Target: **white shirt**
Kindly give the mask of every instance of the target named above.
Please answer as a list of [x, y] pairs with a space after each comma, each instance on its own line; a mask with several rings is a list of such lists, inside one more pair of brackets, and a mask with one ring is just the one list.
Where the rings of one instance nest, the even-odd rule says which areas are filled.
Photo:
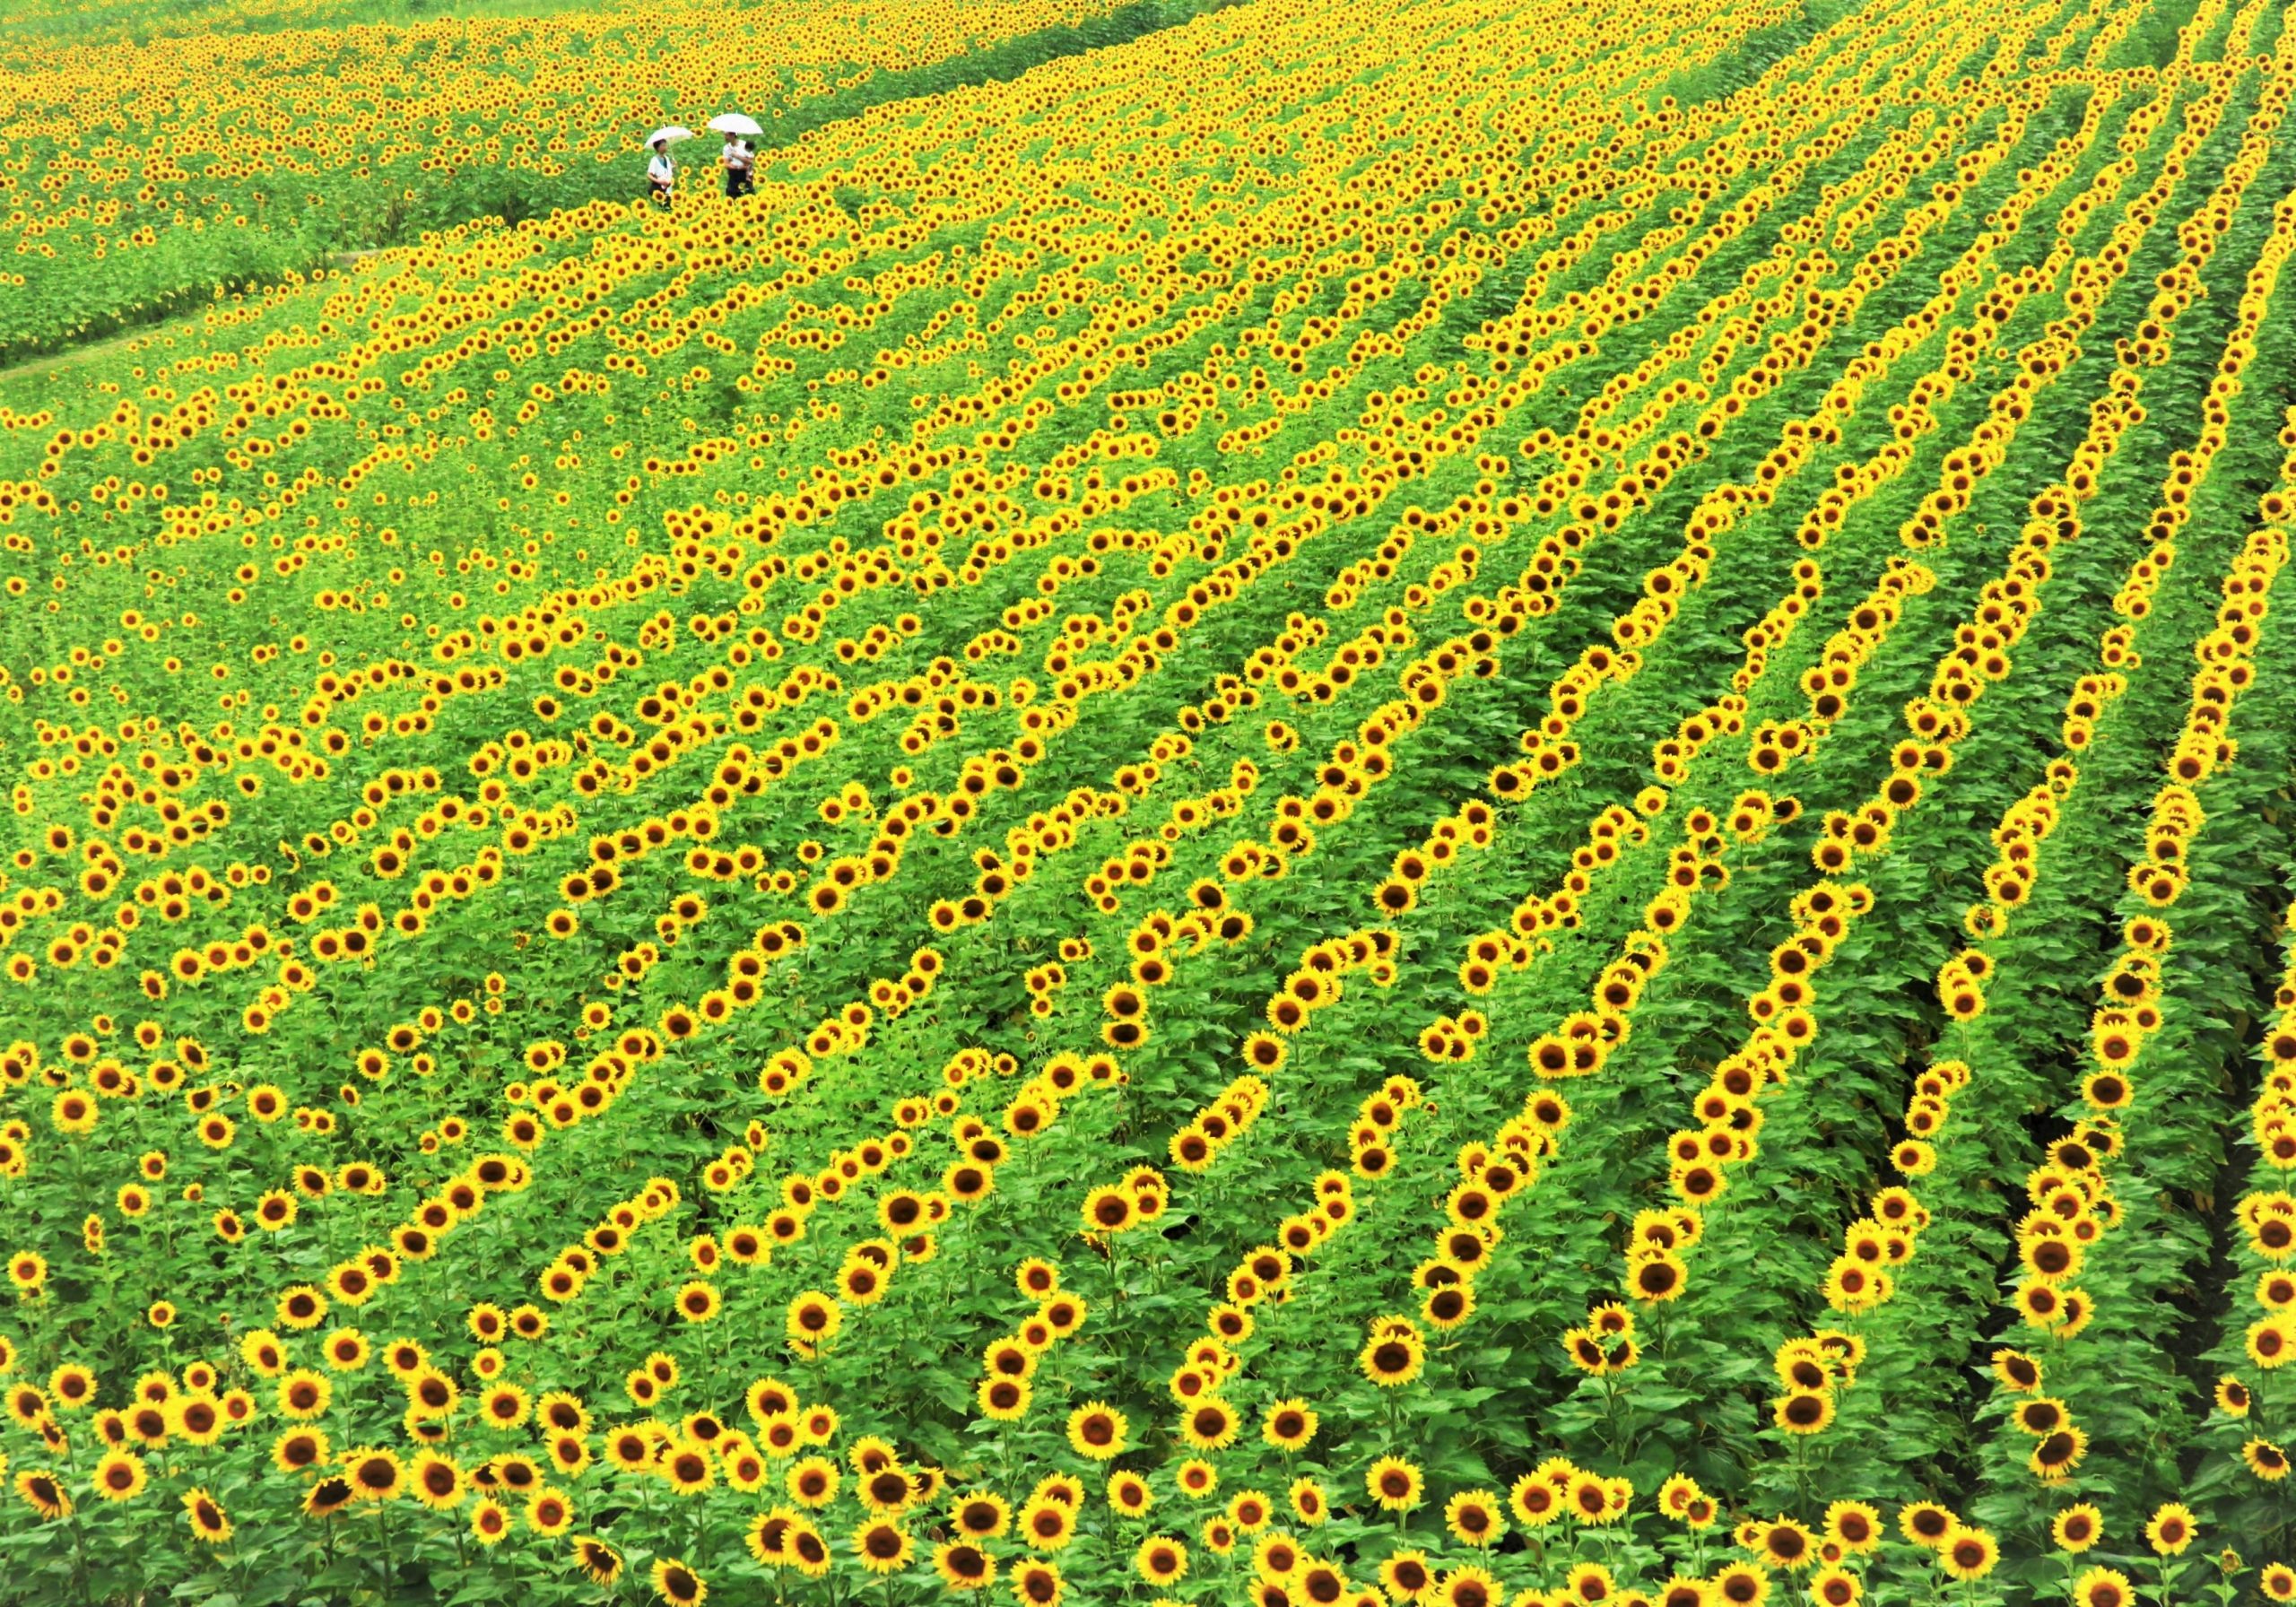
[[649, 179], [656, 183], [666, 186], [674, 183], [674, 165], [665, 152], [656, 153], [650, 161], [648, 169]]
[[736, 138], [726, 141], [722, 155], [723, 160], [728, 167], [737, 169], [745, 169], [752, 165], [753, 152], [745, 141]]

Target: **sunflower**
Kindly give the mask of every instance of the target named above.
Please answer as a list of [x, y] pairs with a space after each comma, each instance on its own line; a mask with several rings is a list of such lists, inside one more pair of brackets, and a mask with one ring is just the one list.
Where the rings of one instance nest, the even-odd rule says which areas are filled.
[[1445, 1607], [1494, 1607], [1504, 1599], [1498, 1579], [1481, 1567], [1469, 1566], [1448, 1570], [1431, 1599]]
[[228, 1425], [218, 1400], [203, 1393], [181, 1395], [171, 1401], [166, 1409], [170, 1433], [194, 1445], [209, 1446], [216, 1443]]
[[803, 1521], [786, 1508], [777, 1508], [754, 1515], [748, 1524], [744, 1536], [745, 1546], [756, 1560], [767, 1567], [782, 1566], [793, 1560], [787, 1549], [792, 1532]]
[[968, 1540], [943, 1543], [935, 1549], [934, 1566], [945, 1588], [952, 1591], [986, 1590], [995, 1584], [997, 1565], [986, 1551]]
[[1077, 1516], [1074, 1506], [1040, 1492], [1024, 1505], [1017, 1519], [1016, 1533], [1029, 1548], [1044, 1554], [1065, 1549], [1074, 1536]]
[[787, 1386], [777, 1379], [765, 1377], [753, 1380], [744, 1394], [744, 1404], [754, 1423], [761, 1429], [770, 1420], [778, 1416], [794, 1413], [798, 1404], [797, 1397]]
[[1629, 1274], [1629, 1292], [1639, 1301], [1655, 1305], [1674, 1300], [1683, 1293], [1687, 1284], [1687, 1269], [1681, 1258], [1670, 1250], [1660, 1250], [1639, 1257]]
[[1300, 1546], [1292, 1537], [1279, 1531], [1263, 1533], [1256, 1542], [1251, 1558], [1254, 1575], [1261, 1582], [1280, 1584], [1292, 1577], [1300, 1566], [1303, 1554]]
[[611, 1589], [619, 1580], [624, 1565], [621, 1554], [604, 1540], [595, 1536], [577, 1536], [571, 1543], [578, 1564], [583, 1573], [601, 1587]]
[[410, 1412], [423, 1418], [445, 1418], [451, 1415], [460, 1398], [460, 1387], [450, 1376], [425, 1363], [401, 1378], [407, 1394]]
[[1188, 1552], [1185, 1543], [1175, 1538], [1152, 1534], [1141, 1542], [1135, 1551], [1134, 1561], [1135, 1570], [1143, 1580], [1154, 1587], [1174, 1584], [1187, 1576], [1189, 1565]]
[[370, 1354], [370, 1347], [364, 1335], [358, 1329], [338, 1329], [330, 1333], [322, 1343], [322, 1353], [329, 1368], [337, 1372], [362, 1370]]
[[74, 1510], [74, 1505], [60, 1479], [51, 1471], [44, 1469], [25, 1469], [17, 1474], [14, 1484], [20, 1497], [45, 1521], [70, 1516]]
[[1841, 1499], [1830, 1505], [1824, 1517], [1824, 1532], [1827, 1541], [1850, 1554], [1871, 1554], [1879, 1551], [1883, 1538], [1880, 1511], [1866, 1503]]
[[571, 1499], [562, 1491], [544, 1485], [529, 1498], [525, 1510], [525, 1517], [529, 1527], [537, 1533], [551, 1537], [561, 1534], [570, 1526], [574, 1515]]
[[1831, 1392], [1824, 1390], [1809, 1391], [1796, 1390], [1773, 1401], [1772, 1414], [1776, 1427], [1789, 1434], [1813, 1435], [1822, 1432], [1833, 1422], [1835, 1407]]
[[1359, 1354], [1359, 1366], [1364, 1376], [1379, 1387], [1393, 1388], [1407, 1385], [1419, 1376], [1424, 1362], [1424, 1344], [1415, 1326], [1405, 1319], [1390, 1317], [1374, 1324], [1371, 1334]]
[[865, 1521], [853, 1532], [850, 1542], [854, 1555], [866, 1572], [882, 1575], [897, 1572], [909, 1565], [915, 1549], [910, 1536], [900, 1524], [885, 1517]]
[[2103, 1524], [2100, 1510], [2090, 1503], [2077, 1503], [2058, 1513], [2053, 1520], [2051, 1529], [2052, 1539], [2057, 1549], [2066, 1553], [2077, 1555], [2092, 1548], [2103, 1537]]
[[1191, 1448], [1201, 1451], [1222, 1449], [1234, 1442], [1239, 1429], [1239, 1416], [1234, 1408], [1215, 1396], [1200, 1401], [1187, 1412], [1181, 1424], [1183, 1437]]
[[1510, 1510], [1517, 1520], [1526, 1527], [1538, 1528], [1549, 1525], [1563, 1516], [1561, 1491], [1552, 1480], [1544, 1476], [1543, 1471], [1522, 1474], [1510, 1488], [1509, 1501]]
[[2092, 1568], [2081, 1574], [2073, 1585], [2072, 1598], [2074, 1607], [2131, 1607], [2137, 1598], [2130, 1577], [2118, 1570], [2105, 1568]]
[[1094, 1401], [1071, 1411], [1065, 1429], [1070, 1446], [1078, 1455], [1095, 1461], [1109, 1461], [1123, 1454], [1128, 1445], [1128, 1423], [1124, 1414], [1102, 1402]]
[[1405, 1512], [1420, 1505], [1424, 1481], [1420, 1470], [1407, 1460], [1387, 1455], [1376, 1461], [1365, 1473], [1366, 1491], [1382, 1509], [1390, 1512]]
[[1048, 1326], [1056, 1338], [1070, 1337], [1082, 1328], [1090, 1309], [1081, 1297], [1061, 1292], [1046, 1299], [1040, 1307], [1039, 1315]]
[[508, 1383], [498, 1383], [487, 1390], [480, 1399], [479, 1416], [487, 1427], [498, 1429], [507, 1429], [517, 1427], [526, 1421], [530, 1410], [529, 1398], [526, 1391], [518, 1385]]
[[1935, 1502], [1923, 1501], [1907, 1504], [1900, 1512], [1899, 1526], [1905, 1539], [1916, 1545], [1933, 1551], [1941, 1551], [1954, 1531], [1960, 1526], [1958, 1518], [1949, 1509]]
[[1025, 1560], [1015, 1565], [1010, 1577], [1013, 1594], [1022, 1607], [1058, 1607], [1065, 1594], [1065, 1582], [1057, 1564], [1048, 1561]]
[[[766, 1458], [743, 1436], [729, 1432], [718, 1443], [728, 1486], [744, 1493], [754, 1493], [765, 1488], [771, 1472]], [[571, 1442], [570, 1454], [561, 1462], [561, 1471], [570, 1477], [577, 1476], [588, 1465], [589, 1457], [586, 1444], [577, 1436], [567, 1436], [552, 1442], [554, 1452]]]
[[1605, 1523], [1621, 1514], [1631, 1497], [1631, 1488], [1622, 1492], [1617, 1482], [1591, 1472], [1578, 1471], [1572, 1472], [1563, 1489], [1562, 1502], [1566, 1513], [1579, 1524], [1591, 1524]]
[[662, 1557], [656, 1560], [651, 1570], [652, 1585], [657, 1597], [671, 1607], [700, 1607], [709, 1595], [706, 1581], [682, 1560]]
[[2008, 1349], [1999, 1349], [1992, 1353], [1992, 1367], [1996, 1377], [2005, 1387], [2022, 1393], [2036, 1392], [2043, 1382], [2040, 1363], [2027, 1352]]
[[425, 1451], [415, 1457], [410, 1470], [410, 1484], [418, 1501], [434, 1510], [448, 1510], [459, 1504], [466, 1493], [464, 1472], [453, 1459], [435, 1451]]
[[2062, 1290], [2062, 1320], [2055, 1328], [2053, 1337], [2061, 1342], [2074, 1338], [2084, 1331], [2095, 1314], [2095, 1305], [2083, 1290], [2068, 1287]]
[[659, 1460], [657, 1472], [677, 1495], [688, 1497], [699, 1496], [712, 1487], [716, 1481], [716, 1468], [707, 1450], [700, 1444], [674, 1442]]
[[87, 1407], [93, 1401], [97, 1380], [94, 1374], [83, 1365], [67, 1362], [54, 1369], [48, 1377], [48, 1387], [59, 1411], [74, 1412]]
[[2276, 1482], [2286, 1478], [2290, 1471], [2289, 1458], [2283, 1449], [2274, 1442], [2259, 1438], [2252, 1438], [2244, 1444], [2242, 1455], [2248, 1470], [2258, 1479], [2268, 1482]]
[[1466, 1490], [1455, 1493], [1446, 1504], [1444, 1514], [1446, 1527], [1459, 1543], [1478, 1548], [1489, 1548], [1503, 1536], [1506, 1527], [1498, 1495], [1489, 1490]]
[[791, 1498], [802, 1507], [813, 1509], [825, 1507], [836, 1498], [842, 1475], [836, 1464], [825, 1457], [814, 1455], [801, 1458], [789, 1468], [784, 1476], [785, 1488]]
[[315, 1327], [324, 1319], [327, 1307], [326, 1297], [314, 1286], [300, 1285], [283, 1291], [276, 1300], [276, 1316], [279, 1325], [298, 1331], [303, 1331]]
[[1137, 1209], [1133, 1194], [1120, 1187], [1103, 1186], [1091, 1191], [1081, 1209], [1083, 1231], [1089, 1234], [1106, 1234], [1124, 1231], [1134, 1226], [1138, 1219]]
[[1816, 1559], [1818, 1550], [1817, 1537], [1803, 1524], [1789, 1518], [1781, 1517], [1756, 1525], [1755, 1546], [1762, 1559], [1772, 1567], [1798, 1571]]
[[1028, 1383], [1012, 1378], [992, 1377], [983, 1379], [978, 1387], [977, 1401], [982, 1414], [992, 1421], [1018, 1421], [1025, 1413], [1033, 1396], [1031, 1387]]
[[1423, 1603], [1431, 1596], [1436, 1585], [1436, 1572], [1426, 1552], [1415, 1550], [1405, 1550], [1390, 1554], [1379, 1566], [1378, 1576], [1381, 1586], [1395, 1600], [1413, 1603]]
[[195, 1538], [206, 1544], [220, 1545], [230, 1540], [234, 1524], [219, 1502], [204, 1488], [196, 1487], [183, 1493], [181, 1503]]
[[1572, 1365], [1591, 1377], [1607, 1377], [1622, 1369], [1620, 1358], [1632, 1342], [1631, 1339], [1612, 1339], [1590, 1326], [1568, 1329], [1561, 1336], [1561, 1342], [1566, 1356]]
[[1957, 1527], [1938, 1551], [1939, 1566], [1952, 1577], [1968, 1583], [1989, 1575], [1998, 1559], [1998, 1547], [1989, 1532], [1969, 1526]]
[[1838, 1565], [1830, 1565], [1820, 1569], [1811, 1577], [1809, 1594], [1816, 1607], [1855, 1607], [1862, 1596], [1862, 1586], [1856, 1574]]
[[103, 1456], [98, 1463], [92, 1480], [92, 1488], [99, 1496], [110, 1501], [125, 1501], [141, 1493], [148, 1482], [148, 1472], [142, 1459], [130, 1452], [115, 1450]]
[[706, 1323], [716, 1316], [722, 1306], [722, 1297], [715, 1285], [701, 1280], [691, 1280], [682, 1285], [675, 1297], [675, 1307], [682, 1320], [693, 1324]]
[[1726, 1565], [1716, 1572], [1710, 1582], [1709, 1600], [1720, 1607], [1761, 1607], [1768, 1601], [1770, 1586], [1770, 1576], [1762, 1568], [1751, 1563], [1740, 1562]]
[[2188, 1548], [2195, 1535], [2195, 1518], [2189, 1508], [2180, 1503], [2170, 1502], [2159, 1507], [2145, 1525], [2144, 1533], [2147, 1542], [2155, 1553], [2163, 1557], [2181, 1554]]
[[22, 1296], [36, 1295], [44, 1286], [48, 1269], [45, 1258], [35, 1252], [18, 1252], [8, 1259], [8, 1273], [11, 1281]]
[[2040, 1438], [2029, 1456], [2029, 1467], [2036, 1478], [2046, 1483], [2053, 1483], [2066, 1479], [2084, 1457], [2088, 1447], [2088, 1438], [2085, 1431], [2076, 1426], [2069, 1425]]
[[788, 1306], [784, 1328], [791, 1345], [802, 1354], [810, 1354], [839, 1333], [844, 1319], [842, 1307], [835, 1299], [819, 1290], [807, 1290], [796, 1297]]
[[292, 1474], [309, 1472], [326, 1463], [329, 1459], [330, 1448], [327, 1438], [322, 1430], [309, 1428], [283, 1430], [274, 1441], [272, 1451], [272, 1462], [281, 1472]]
[[865, 1455], [865, 1442], [855, 1446], [849, 1455], [856, 1464], [865, 1470], [857, 1490], [863, 1503], [873, 1516], [893, 1516], [904, 1511], [917, 1500], [917, 1489], [909, 1473], [891, 1456], [889, 1448], [879, 1446], [883, 1453], [882, 1459]]
[[1030, 1257], [1023, 1260], [1015, 1270], [1014, 1280], [1018, 1291], [1024, 1299], [1040, 1300], [1059, 1291], [1060, 1275], [1057, 1266], [1040, 1257]]
[[2018, 1403], [2012, 1413], [2013, 1420], [2021, 1430], [2039, 1438], [2058, 1431], [2069, 1422], [2069, 1414], [2064, 1402], [2052, 1397], [2036, 1395]]
[[344, 1460], [345, 1476], [358, 1499], [382, 1501], [399, 1496], [404, 1485], [405, 1469], [396, 1454], [387, 1448], [370, 1448], [351, 1452]]
[[1669, 1577], [1658, 1591], [1654, 1607], [1713, 1607], [1710, 1587], [1705, 1580], [1676, 1573]]
[[960, 1498], [951, 1510], [950, 1522], [963, 1535], [975, 1541], [1000, 1538], [1009, 1527], [1011, 1510], [1004, 1498], [992, 1491], [974, 1490]]
[[[1565, 1575], [1564, 1594], [1589, 1606], [1610, 1601], [1616, 1594], [1615, 1580], [1608, 1568], [1599, 1563], [1583, 1562], [1571, 1567]], [[1718, 1585], [1726, 1592], [1727, 1586], [1721, 1584], [1721, 1576], [1718, 1575]]]
[[1244, 1490], [1231, 1497], [1227, 1506], [1227, 1519], [1244, 1534], [1256, 1534], [1268, 1524], [1274, 1515], [1268, 1498], [1264, 1492], [1255, 1490]]

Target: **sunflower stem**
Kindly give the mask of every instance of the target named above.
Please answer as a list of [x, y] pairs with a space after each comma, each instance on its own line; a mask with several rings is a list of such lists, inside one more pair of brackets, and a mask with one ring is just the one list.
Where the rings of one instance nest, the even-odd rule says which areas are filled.
[[381, 1588], [384, 1598], [388, 1599], [392, 1575], [391, 1536], [388, 1505], [386, 1501], [378, 1507]]
[[80, 1595], [83, 1607], [93, 1607], [91, 1586], [86, 1561], [81, 1516], [76, 1510], [72, 1513], [70, 1520], [75, 1561], [75, 1573]]

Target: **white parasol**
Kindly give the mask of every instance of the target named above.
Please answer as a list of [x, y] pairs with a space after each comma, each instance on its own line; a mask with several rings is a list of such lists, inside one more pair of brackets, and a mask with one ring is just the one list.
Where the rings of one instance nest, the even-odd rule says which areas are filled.
[[674, 143], [691, 139], [695, 137], [692, 131], [681, 126], [671, 126], [657, 129], [648, 136], [644, 143], [645, 147], [649, 149], [658, 143]]
[[748, 116], [736, 112], [726, 112], [713, 117], [707, 126], [711, 131], [744, 136], [753, 136], [761, 135], [763, 131], [761, 124]]

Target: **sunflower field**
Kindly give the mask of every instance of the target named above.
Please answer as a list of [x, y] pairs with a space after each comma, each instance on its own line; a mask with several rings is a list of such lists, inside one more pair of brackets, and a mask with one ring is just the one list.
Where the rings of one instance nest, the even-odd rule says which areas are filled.
[[391, 17], [423, 19], [428, 0], [13, 0], [22, 14], [0, 21], [0, 63], [9, 106], [0, 137], [0, 362], [145, 325], [222, 293], [324, 265], [332, 253], [409, 243], [427, 230], [486, 214], [516, 221], [632, 190], [630, 152], [646, 129], [706, 106], [746, 102], [777, 140], [874, 104], [1144, 30], [1208, 0], [796, 1], [753, 10], [695, 0], [661, 0], [641, 10], [577, 9], [580, 0], [524, 0], [543, 9], [381, 27]]
[[[8, 282], [0, 292], [0, 1603], [1433, 1604], [1437, 1607], [2149, 1607], [2296, 1600], [2296, 604], [2280, 595], [2296, 500], [2296, 10], [2283, 0], [801, 0], [780, 9], [481, 4], [430, 17], [384, 0], [30, 1], [0, 27]], [[753, 196], [717, 196], [703, 155], [666, 211], [642, 203], [642, 129], [741, 99], [768, 125]]]

